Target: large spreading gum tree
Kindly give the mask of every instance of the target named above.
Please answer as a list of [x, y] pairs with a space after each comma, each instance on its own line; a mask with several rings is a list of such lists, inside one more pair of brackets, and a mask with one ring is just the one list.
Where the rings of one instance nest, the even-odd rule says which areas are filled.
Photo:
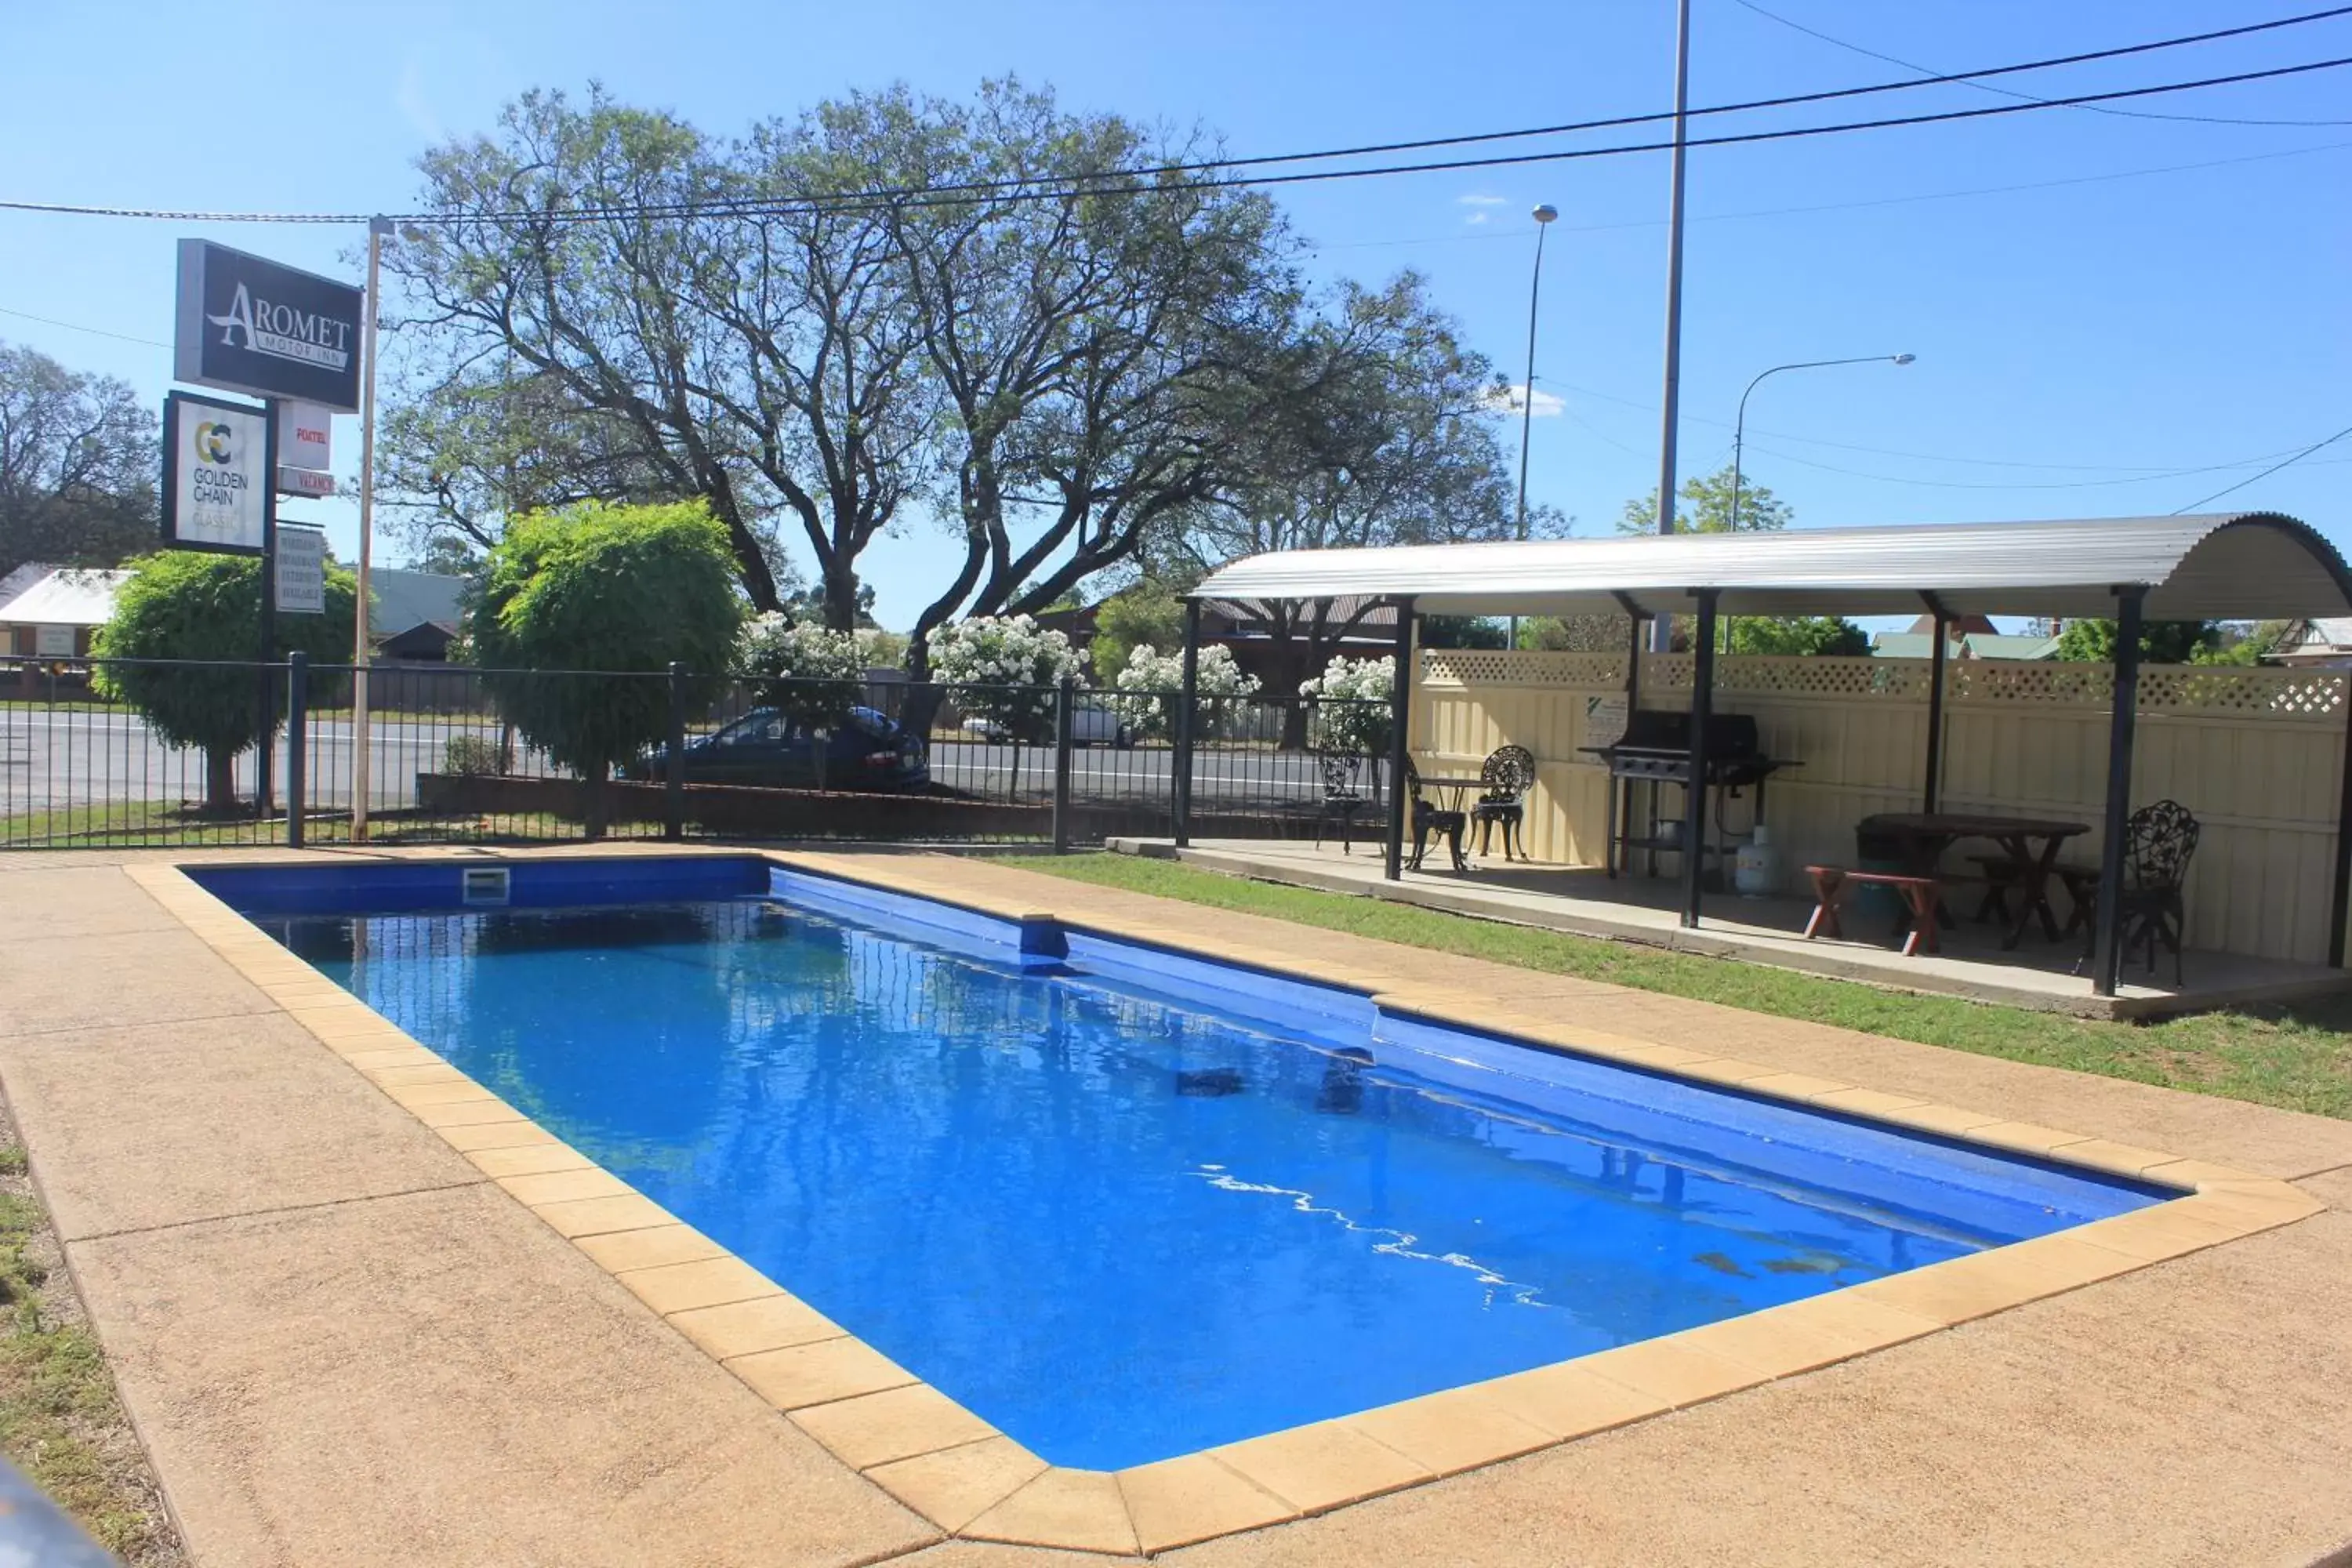
[[608, 819], [607, 783], [614, 767], [667, 737], [671, 698], [668, 681], [645, 674], [679, 662], [691, 673], [690, 702], [707, 702], [730, 663], [744, 606], [738, 591], [729, 531], [702, 501], [634, 506], [591, 503], [516, 518], [488, 554], [480, 602], [472, 617], [474, 657], [499, 709], [530, 742], [584, 781], [586, 834], [602, 837]]
[[[266, 683], [270, 698], [264, 708], [261, 680], [252, 665], [260, 641], [261, 562], [257, 558], [172, 550], [138, 561], [116, 597], [112, 616], [95, 636], [94, 653], [107, 660], [216, 661], [167, 666], [139, 663], [100, 663], [93, 682], [102, 694], [137, 709], [155, 736], [170, 747], [201, 749], [205, 754], [205, 811], [224, 816], [236, 811], [235, 760], [267, 734], [274, 738], [285, 722], [286, 682], [274, 675]], [[324, 614], [279, 614], [274, 658], [298, 648], [323, 665], [347, 665], [352, 658], [357, 584], [352, 573], [331, 567], [326, 575]], [[321, 677], [310, 688], [311, 701], [332, 701], [344, 682]]]

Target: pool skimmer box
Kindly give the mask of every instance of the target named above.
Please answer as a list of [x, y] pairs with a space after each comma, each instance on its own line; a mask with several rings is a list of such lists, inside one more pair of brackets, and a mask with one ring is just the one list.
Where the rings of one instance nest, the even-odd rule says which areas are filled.
[[510, 893], [510, 871], [507, 867], [491, 868], [464, 868], [461, 876], [461, 898], [464, 905], [478, 907], [504, 907], [509, 904]]

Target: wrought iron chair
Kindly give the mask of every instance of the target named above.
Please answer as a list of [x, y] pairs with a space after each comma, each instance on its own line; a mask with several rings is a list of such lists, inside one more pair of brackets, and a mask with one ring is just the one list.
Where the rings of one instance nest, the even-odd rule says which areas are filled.
[[1525, 797], [1536, 779], [1536, 761], [1530, 750], [1512, 743], [1499, 748], [1486, 758], [1481, 769], [1481, 794], [1471, 808], [1470, 816], [1476, 828], [1478, 854], [1487, 853], [1490, 834], [1497, 824], [1501, 826], [1505, 858], [1528, 858], [1524, 843]]
[[[2182, 984], [2185, 918], [2184, 884], [2202, 829], [2197, 818], [2177, 801], [2165, 799], [2136, 810], [2126, 822], [2118, 944], [2126, 961], [2137, 948], [2145, 947], [2148, 973], [2156, 973], [2158, 943], [2168, 948], [2174, 959], [2176, 986]], [[2063, 868], [2074, 872], [2063, 879], [2077, 905], [2068, 925], [2081, 924], [2085, 932], [2084, 958], [2076, 964], [2077, 972], [2087, 963], [2097, 928], [2098, 879], [2090, 869]]]
[[1458, 872], [1469, 869], [1465, 846], [1469, 816], [1465, 811], [1444, 809], [1423, 798], [1422, 783], [1416, 767], [1409, 756], [1405, 763], [1405, 783], [1408, 794], [1413, 846], [1408, 867], [1417, 871], [1422, 868], [1430, 837], [1444, 837], [1449, 844], [1453, 868]]
[[1316, 818], [1315, 843], [1318, 848], [1324, 841], [1327, 825], [1337, 822], [1344, 853], [1352, 854], [1352, 819], [1371, 803], [1369, 795], [1360, 786], [1359, 780], [1363, 759], [1353, 753], [1327, 752], [1317, 754], [1324, 789]]

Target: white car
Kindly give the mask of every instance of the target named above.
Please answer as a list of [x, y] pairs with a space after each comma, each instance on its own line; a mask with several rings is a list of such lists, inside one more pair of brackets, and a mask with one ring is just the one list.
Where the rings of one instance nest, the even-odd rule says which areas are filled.
[[[1133, 748], [1137, 738], [1131, 725], [1108, 710], [1090, 703], [1081, 703], [1072, 712], [1072, 738], [1076, 746], [1112, 746], [1122, 750]], [[992, 741], [1007, 738], [1003, 724], [985, 717], [967, 718], [961, 726], [966, 733]]]

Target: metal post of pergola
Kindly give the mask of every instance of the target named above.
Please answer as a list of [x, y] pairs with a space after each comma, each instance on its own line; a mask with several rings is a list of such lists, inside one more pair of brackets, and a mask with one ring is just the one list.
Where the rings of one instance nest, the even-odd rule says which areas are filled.
[[1414, 621], [1414, 599], [1407, 595], [1395, 600], [1396, 621], [1391, 720], [1388, 815], [1384, 863], [1385, 880], [1401, 880], [1408, 803], [1405, 775], [1409, 756], [1409, 733]]

